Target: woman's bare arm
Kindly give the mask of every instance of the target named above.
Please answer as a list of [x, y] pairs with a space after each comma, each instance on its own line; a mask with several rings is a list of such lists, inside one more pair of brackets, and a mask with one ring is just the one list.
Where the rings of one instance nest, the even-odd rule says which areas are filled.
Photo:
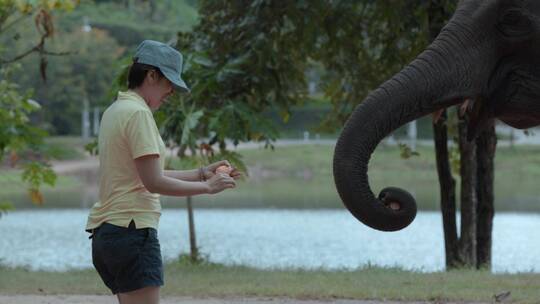
[[194, 169], [192, 170], [164, 170], [164, 175], [168, 177], [180, 180], [187, 181], [200, 181], [200, 174], [199, 169]]
[[185, 181], [199, 181], [209, 179], [216, 174], [216, 169], [221, 166], [226, 166], [232, 169], [229, 175], [231, 177], [235, 180], [239, 179], [243, 176], [237, 169], [232, 167], [230, 163], [226, 160], [221, 160], [198, 169], [188, 170], [165, 170], [163, 175], [173, 178]]
[[149, 192], [173, 196], [190, 196], [207, 193], [212, 194], [220, 192], [228, 188], [235, 188], [235, 183], [234, 179], [227, 175], [223, 174], [216, 174], [208, 180], [204, 182], [184, 181], [166, 176], [160, 166], [159, 155], [146, 155], [135, 159], [135, 163], [140, 179]]

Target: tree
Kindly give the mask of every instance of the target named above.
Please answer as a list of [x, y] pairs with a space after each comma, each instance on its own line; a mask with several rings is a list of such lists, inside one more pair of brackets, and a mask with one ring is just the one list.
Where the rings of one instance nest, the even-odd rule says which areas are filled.
[[[286, 121], [289, 106], [301, 103], [306, 94], [295, 94], [305, 89], [304, 73], [308, 60], [318, 61], [326, 70], [323, 91], [333, 104], [333, 111], [324, 124], [329, 129], [339, 128], [354, 108], [370, 91], [410, 62], [438, 33], [455, 8], [455, 1], [445, 0], [419, 1], [414, 4], [391, 1], [334, 1], [286, 2], [262, 1], [201, 1], [201, 23], [179, 49], [195, 48], [196, 52], [189, 61], [188, 79], [196, 85], [190, 102], [204, 113], [197, 128], [200, 136], [209, 138], [208, 144], [221, 143], [227, 138], [229, 121], [219, 119], [223, 108], [247, 109], [251, 117], [256, 117], [260, 110], [272, 107], [280, 109]], [[452, 118], [444, 111], [435, 115], [434, 126], [438, 169], [441, 183], [441, 201], [448, 268], [466, 265], [471, 266], [488, 265], [491, 238], [491, 221], [493, 214], [493, 160], [495, 141], [493, 127], [473, 143], [466, 141], [468, 113]], [[455, 187], [450, 160], [460, 167], [462, 221], [460, 238], [457, 237]], [[459, 158], [454, 158], [447, 148], [449, 126], [453, 128], [459, 148]], [[252, 134], [251, 128], [243, 129], [241, 123], [238, 134]], [[249, 136], [233, 136], [233, 141], [255, 139]], [[219, 121], [220, 129], [213, 129], [211, 122]], [[232, 115], [241, 122], [246, 115]], [[449, 124], [449, 118], [456, 121], [455, 125]]]
[[[466, 102], [464, 107], [451, 113], [449, 118], [446, 109], [436, 114], [433, 124], [435, 147], [440, 188], [446, 256], [446, 264], [448, 268], [465, 267], [489, 268], [491, 263], [492, 223], [494, 212], [494, 197], [493, 193], [494, 173], [494, 160], [496, 144], [495, 128], [493, 122], [473, 141], [468, 141], [469, 131], [467, 127], [470, 119]], [[429, 41], [433, 40], [449, 19], [458, 1], [446, 0], [434, 0], [429, 3], [428, 11], [429, 27]], [[452, 132], [454, 141], [458, 143], [459, 151], [458, 167], [461, 183], [461, 232], [459, 238], [457, 233], [456, 218], [456, 209], [455, 180], [452, 175], [452, 169], [451, 162], [452, 156], [447, 147], [449, 128]]]
[[[241, 142], [264, 141], [268, 147], [277, 137], [277, 132], [263, 112], [270, 108], [277, 108], [283, 121], [288, 121], [290, 106], [306, 98], [305, 72], [307, 65], [306, 59], [308, 50], [298, 46], [295, 38], [290, 31], [296, 28], [295, 22], [309, 6], [297, 7], [295, 3], [257, 1], [253, 2], [201, 1], [200, 6], [201, 22], [192, 32], [179, 34], [177, 47], [187, 55], [185, 59], [186, 64], [184, 76], [191, 88], [191, 94], [182, 96], [167, 103], [160, 112], [162, 133], [166, 141], [178, 146], [178, 156], [185, 160], [188, 153], [199, 165], [222, 158], [228, 159], [237, 167], [246, 171], [239, 155], [230, 151], [228, 144], [236, 145]], [[192, 240], [192, 260], [196, 260], [197, 254], [193, 229], [190, 229], [190, 240]], [[193, 221], [190, 197], [188, 200], [188, 211], [191, 228]]]
[[[289, 118], [291, 106], [301, 104], [307, 97], [305, 73], [310, 64], [309, 59], [323, 61], [330, 70], [329, 76], [342, 81], [330, 81], [326, 89], [336, 106], [342, 101], [351, 102], [370, 89], [373, 84], [398, 68], [392, 56], [408, 56], [385, 47], [383, 41], [395, 43], [400, 39], [394, 33], [396, 23], [388, 24], [396, 15], [394, 10], [380, 23], [375, 4], [321, 1], [303, 2], [263, 1], [200, 1], [201, 22], [191, 33], [180, 33], [177, 47], [182, 51], [187, 50], [185, 78], [192, 88], [192, 94], [170, 102], [163, 109], [162, 132], [166, 140], [179, 146], [178, 154], [184, 158], [187, 151], [204, 158], [217, 153], [238, 163], [239, 158], [227, 150], [227, 142], [237, 143], [251, 141], [264, 141], [269, 146], [278, 136], [277, 132], [263, 113], [269, 109], [277, 109], [285, 123]], [[373, 23], [388, 28], [387, 36], [363, 40], [356, 39], [358, 32], [374, 30]], [[398, 45], [411, 56], [415, 47], [403, 39]], [[387, 65], [376, 65], [377, 60], [383, 60]], [[355, 22], [362, 19], [360, 30]], [[344, 106], [337, 106], [340, 115]], [[378, 75], [371, 79], [365, 75]], [[370, 48], [378, 48], [371, 53]]]
[[[330, 80], [324, 91], [334, 105], [333, 113], [326, 122], [330, 129], [342, 125], [359, 101], [363, 100], [368, 91], [393, 74], [413, 58], [433, 40], [450, 17], [456, 5], [456, 1], [434, 0], [413, 5], [390, 2], [334, 3], [333, 7], [327, 9], [324, 37], [331, 37], [328, 44], [321, 43], [314, 54], [320, 54], [317, 58], [327, 69]], [[446, 111], [434, 115], [441, 118], [434, 119], [434, 139], [436, 144], [437, 166], [440, 178], [441, 196], [441, 205], [445, 235], [445, 245], [448, 269], [460, 266], [477, 267], [490, 267], [491, 232], [493, 212], [493, 160], [496, 140], [493, 125], [476, 142], [468, 142], [467, 135], [468, 110], [448, 121]], [[451, 160], [458, 168], [461, 184], [461, 237], [457, 237], [455, 181], [452, 175]], [[448, 134], [447, 126], [452, 128], [458, 148], [456, 153], [450, 153], [447, 146]], [[358, 33], [362, 33], [360, 39], [356, 39]], [[334, 10], [340, 14], [333, 15]], [[454, 121], [455, 125], [448, 125]]]
[[152, 1], [144, 0], [131, 0], [127, 10], [123, 1], [112, 0], [98, 1], [84, 2], [73, 12], [61, 17], [58, 23], [61, 29], [67, 29], [82, 25], [82, 21], [86, 19], [93, 29], [99, 29], [106, 32], [122, 46], [128, 48], [133, 48], [144, 39], [152, 39], [160, 41], [169, 41], [176, 37], [176, 30], [189, 30], [197, 21], [196, 4], [183, 0]]
[[[20, 87], [11, 81], [12, 75], [16, 70], [14, 63], [33, 53], [38, 53], [40, 57], [39, 68], [43, 79], [46, 79], [47, 56], [60, 54], [48, 51], [45, 47], [45, 41], [54, 35], [54, 30], [50, 10], [71, 9], [76, 5], [78, 1], [50, 1], [46, 0], [36, 1], [24, 1], [2, 0], [0, 4], [0, 35], [5, 34], [8, 29], [25, 19], [33, 16], [39, 36], [38, 42], [20, 53], [8, 57], [4, 57], [6, 50], [0, 46], [0, 92], [1, 96], [0, 101], [0, 161], [2, 161], [6, 152], [10, 152], [10, 159], [13, 165], [18, 161], [18, 152], [24, 148], [39, 145], [46, 134], [30, 125], [29, 114], [40, 109], [40, 105], [30, 99], [32, 92], [21, 92]], [[39, 204], [43, 203], [43, 198], [39, 190], [40, 185], [44, 183], [54, 185], [56, 176], [44, 159], [32, 159], [25, 163], [23, 168], [22, 179], [29, 183], [29, 193], [33, 202]], [[7, 203], [0, 203], [0, 213], [12, 207]]]
[[34, 99], [40, 103], [44, 109], [34, 121], [54, 135], [81, 134], [81, 124], [80, 119], [81, 111], [85, 106], [102, 108], [111, 102], [107, 93], [115, 76], [116, 63], [124, 50], [104, 30], [96, 29], [86, 32], [79, 26], [68, 32], [61, 32], [61, 39], [57, 39], [49, 44], [56, 49], [69, 50], [71, 54], [64, 56], [50, 58], [47, 72], [48, 78], [47, 84], [40, 80], [31, 69], [37, 63], [37, 58], [29, 58], [21, 64], [29, 73], [20, 73], [16, 79], [22, 86], [34, 88]]

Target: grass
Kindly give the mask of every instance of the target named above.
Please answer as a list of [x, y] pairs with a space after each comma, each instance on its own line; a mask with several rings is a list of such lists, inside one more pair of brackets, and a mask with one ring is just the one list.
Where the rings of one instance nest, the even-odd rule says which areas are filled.
[[[2, 194], [16, 193], [22, 190], [26, 190], [27, 188], [25, 183], [21, 179], [21, 175], [22, 171], [18, 170], [9, 170], [11, 171], [2, 172], [0, 175], [0, 187], [2, 190]], [[49, 189], [50, 190], [55, 189], [58, 191], [75, 187], [80, 186], [80, 183], [74, 178], [70, 176], [58, 176], [54, 188], [47, 185], [42, 185], [45, 190]]]
[[[241, 151], [245, 162], [251, 169], [250, 176], [247, 181], [243, 182], [233, 191], [226, 191], [216, 196], [201, 196], [194, 199], [200, 208], [227, 207], [274, 208], [342, 208], [342, 204], [335, 189], [332, 172], [333, 147], [328, 145], [308, 145], [300, 146], [279, 147], [274, 150], [260, 149]], [[371, 158], [368, 174], [372, 190], [377, 193], [386, 186], [396, 186], [406, 189], [415, 195], [421, 210], [439, 210], [439, 199], [438, 178], [435, 165], [435, 157], [432, 147], [418, 147], [419, 156], [403, 159], [397, 147], [380, 145]], [[540, 147], [518, 147], [514, 148], [502, 147], [497, 150], [496, 162], [495, 193], [497, 211], [509, 211], [536, 212], [540, 211], [540, 201], [537, 182], [540, 177]], [[176, 202], [179, 200], [163, 197], [164, 202]], [[455, 180], [459, 189], [459, 179]]]
[[47, 137], [42, 148], [44, 153], [54, 160], [75, 160], [84, 158], [85, 153], [84, 150], [84, 141], [80, 137], [58, 136], [56, 137]]
[[[412, 272], [389, 268], [367, 268], [354, 271], [262, 270], [238, 266], [226, 266], [213, 264], [195, 265], [173, 263], [165, 266], [165, 274], [166, 284], [163, 289], [163, 296], [218, 297], [238, 296], [243, 297], [288, 297], [302, 299], [377, 299], [411, 301], [474, 301], [491, 302], [493, 295], [506, 291], [512, 291], [511, 300], [515, 303], [537, 303], [540, 296], [540, 274], [492, 274], [486, 271], [457, 270], [448, 272], [426, 273]], [[72, 271], [63, 273], [55, 272], [33, 272], [22, 269], [0, 268], [0, 294], [109, 294], [94, 270]]]
[[[177, 263], [166, 264], [166, 285], [163, 290], [164, 296], [223, 297], [235, 296], [246, 297], [289, 297], [303, 299], [378, 299], [412, 301], [473, 301], [492, 302], [494, 294], [510, 290], [512, 303], [537, 303], [540, 298], [540, 274], [493, 274], [487, 271], [471, 271], [465, 270], [431, 273], [421, 273], [389, 268], [385, 269], [370, 267], [354, 271], [261, 270], [245, 267], [208, 264], [196, 266]], [[242, 151], [245, 161], [252, 169], [250, 178], [233, 191], [229, 191], [216, 196], [203, 196], [194, 198], [198, 207], [325, 208], [343, 208], [334, 189], [332, 175], [332, 146], [307, 146], [281, 147], [274, 150], [250, 150]], [[419, 146], [420, 156], [405, 160], [400, 158], [398, 148], [380, 146], [372, 157], [369, 174], [373, 189], [377, 190], [393, 184], [415, 192], [423, 209], [438, 209], [437, 179], [432, 148]], [[538, 178], [540, 174], [540, 147], [518, 147], [514, 148], [498, 148], [496, 160], [496, 184], [497, 210], [540, 210], [538, 199]], [[13, 269], [0, 266], [0, 294], [109, 294], [94, 270], [73, 271], [62, 273]], [[50, 192], [58, 196], [58, 200], [69, 200], [72, 204], [77, 198], [77, 192], [84, 187], [71, 177], [61, 177], [57, 189]], [[2, 194], [11, 191], [19, 178], [18, 173], [10, 171], [0, 173], [0, 187]], [[73, 192], [74, 197], [66, 196], [67, 191]], [[26, 188], [21, 188], [23, 196]], [[523, 202], [516, 206], [514, 202]]]
[[[66, 208], [79, 208], [81, 205], [81, 189], [85, 188], [80, 180], [73, 176], [62, 175], [58, 176], [54, 187], [45, 184], [40, 187], [44, 198], [44, 204], [39, 207], [44, 208], [53, 207], [57, 208], [61, 207]], [[30, 186], [21, 180], [21, 171], [17, 170], [8, 170], [10, 171], [0, 172], [0, 202], [7, 202], [17, 209], [32, 208], [36, 208], [36, 204], [32, 203], [28, 190]]]
[[[217, 195], [198, 196], [194, 198], [197, 208], [292, 208], [297, 209], [342, 208], [342, 204], [335, 189], [332, 172], [333, 147], [328, 145], [314, 145], [279, 147], [274, 150], [264, 149], [241, 150], [245, 162], [250, 168], [250, 176], [233, 191], [226, 191]], [[398, 147], [381, 145], [377, 149], [371, 159], [368, 172], [372, 190], [377, 193], [381, 189], [387, 186], [397, 186], [405, 189], [414, 194], [421, 210], [439, 210], [439, 194], [433, 147], [417, 147], [420, 155], [407, 159], [401, 159]], [[540, 177], [540, 147], [519, 146], [514, 148], [499, 147], [495, 161], [496, 170], [495, 185], [496, 211], [540, 212], [540, 198], [537, 185]], [[56, 189], [44, 188], [46, 203], [45, 207], [80, 207], [89, 186], [96, 187], [98, 181], [87, 184], [78, 180], [77, 176], [60, 176]], [[25, 186], [13, 172], [0, 172], [0, 200], [11, 200], [17, 209], [30, 206]], [[82, 144], [78, 138], [52, 138], [50, 144], [78, 149]], [[183, 207], [184, 199], [164, 197], [162, 199], [164, 207]]]

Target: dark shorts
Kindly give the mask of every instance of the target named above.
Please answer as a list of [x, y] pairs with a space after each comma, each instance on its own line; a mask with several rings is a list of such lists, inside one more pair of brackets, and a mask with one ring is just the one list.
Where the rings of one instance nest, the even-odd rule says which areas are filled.
[[129, 292], [142, 288], [152, 286], [163, 286], [163, 267], [159, 242], [157, 236], [157, 231], [152, 228], [136, 229], [133, 220], [128, 228], [121, 227], [106, 223], [102, 224], [98, 229], [95, 229], [92, 238], [92, 253], [93, 263], [100, 276], [107, 287], [111, 290], [113, 294]]

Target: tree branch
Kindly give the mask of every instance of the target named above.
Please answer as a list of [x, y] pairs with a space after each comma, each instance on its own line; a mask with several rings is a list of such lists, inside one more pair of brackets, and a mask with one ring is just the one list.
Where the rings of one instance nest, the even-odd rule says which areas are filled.
[[44, 39], [42, 39], [38, 44], [17, 56], [11, 59], [4, 59], [0, 58], [0, 64], [6, 64], [15, 62], [29, 55], [34, 52], [37, 52], [43, 55], [58, 56], [63, 56], [68, 55], [75, 54], [75, 52], [55, 52], [47, 51], [43, 49], [44, 43]]
[[17, 56], [11, 59], [1, 59], [0, 57], [0, 64], [5, 64], [12, 63], [21, 59], [27, 56], [33, 52], [35, 52], [39, 51], [39, 45], [37, 45], [33, 47]]

